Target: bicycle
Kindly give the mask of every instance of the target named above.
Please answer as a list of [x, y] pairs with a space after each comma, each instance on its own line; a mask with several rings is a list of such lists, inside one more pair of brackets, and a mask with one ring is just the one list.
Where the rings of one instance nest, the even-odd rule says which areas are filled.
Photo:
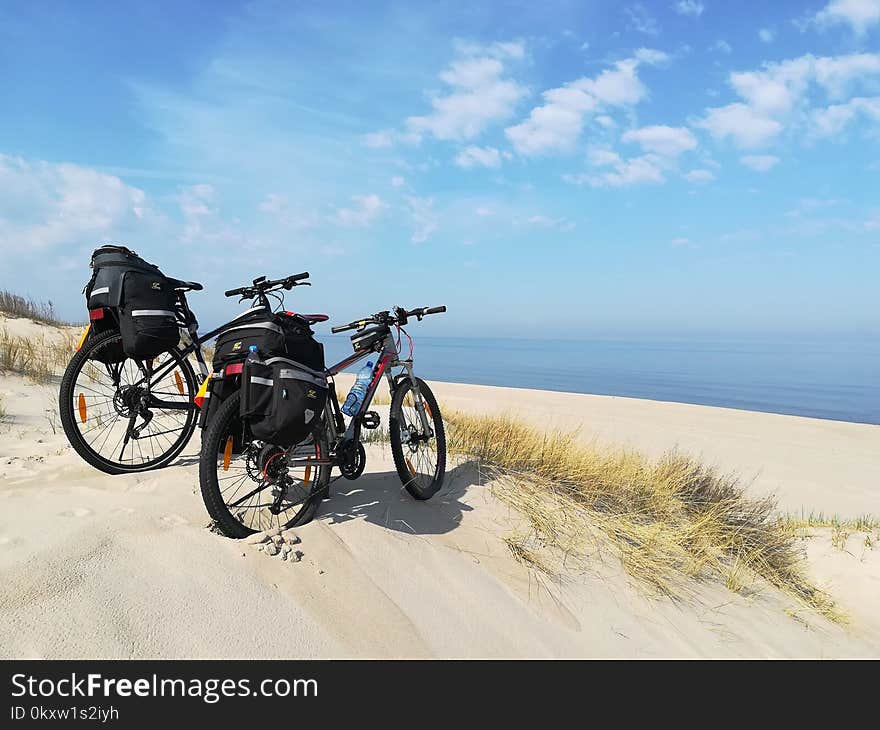
[[[150, 360], [138, 361], [122, 356], [122, 337], [112, 308], [90, 309], [90, 321], [62, 378], [59, 394], [60, 417], [66, 435], [73, 448], [87, 463], [109, 474], [140, 472], [163, 467], [176, 458], [187, 445], [197, 426], [199, 411], [195, 398], [199, 384], [189, 358], [194, 355], [203, 380], [210, 372], [202, 351], [202, 345], [236, 324], [236, 318], [203, 335], [198, 335], [198, 323], [186, 300], [186, 292], [203, 290], [200, 283], [171, 279], [176, 295], [175, 313], [178, 325], [190, 341], [188, 345], [171, 349]], [[306, 272], [272, 281], [260, 276], [248, 289], [259, 293], [257, 305], [271, 309], [267, 294], [305, 284], [310, 274]], [[297, 315], [306, 324], [327, 319], [326, 315], [315, 315], [313, 320]], [[98, 326], [107, 330], [89, 339], [90, 328]], [[233, 297], [238, 290], [230, 290], [225, 295]]]
[[[362, 431], [376, 429], [380, 424], [379, 414], [368, 409], [384, 374], [391, 393], [389, 435], [396, 471], [407, 491], [416, 499], [428, 500], [442, 487], [446, 463], [446, 439], [441, 413], [435, 397], [427, 384], [413, 373], [412, 345], [408, 358], [401, 358], [401, 335], [412, 341], [404, 327], [413, 316], [420, 322], [425, 316], [447, 311], [445, 306], [407, 310], [398, 307], [331, 329], [334, 334], [357, 329], [354, 354], [325, 369], [329, 385], [320, 427], [305, 441], [287, 450], [252, 439], [246, 422], [239, 418], [241, 389], [225, 398], [203, 435], [199, 474], [203, 501], [216, 526], [227, 536], [240, 539], [256, 532], [302, 525], [312, 519], [320, 502], [329, 495], [332, 468], [339, 467], [341, 478], [358, 479], [366, 466], [366, 452], [361, 439]], [[334, 378], [343, 370], [374, 353], [378, 355], [363, 402], [347, 425], [337, 399]]]

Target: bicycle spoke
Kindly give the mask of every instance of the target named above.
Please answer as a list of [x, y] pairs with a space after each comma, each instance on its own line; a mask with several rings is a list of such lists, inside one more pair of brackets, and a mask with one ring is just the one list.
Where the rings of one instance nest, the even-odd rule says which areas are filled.
[[[121, 336], [115, 335], [101, 341], [97, 348], [85, 356], [73, 378], [71, 389], [72, 424], [75, 431], [69, 436], [100, 460], [111, 465], [129, 468], [149, 468], [180, 448], [183, 440], [188, 439], [195, 424], [195, 411], [165, 408], [152, 403], [144, 410], [148, 392], [170, 403], [189, 403], [194, 395], [195, 380], [181, 365], [182, 361], [170, 352], [159, 356], [153, 363], [153, 375], [147, 375], [143, 365], [129, 359], [117, 364], [105, 365], [95, 357], [116, 352], [120, 346]], [[150, 391], [145, 390], [149, 379]]]

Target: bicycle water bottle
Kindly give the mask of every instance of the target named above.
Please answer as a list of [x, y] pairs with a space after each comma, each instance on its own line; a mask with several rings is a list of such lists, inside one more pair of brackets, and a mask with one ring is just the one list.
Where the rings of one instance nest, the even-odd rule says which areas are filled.
[[353, 416], [358, 412], [364, 399], [373, 376], [373, 363], [368, 361], [358, 372], [354, 383], [341, 409], [343, 413], [349, 416]]

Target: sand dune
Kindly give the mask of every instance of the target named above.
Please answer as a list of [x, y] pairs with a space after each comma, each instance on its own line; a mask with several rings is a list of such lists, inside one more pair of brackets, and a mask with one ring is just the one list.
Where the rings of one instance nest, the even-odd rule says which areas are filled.
[[[197, 439], [174, 465], [153, 473], [110, 477], [91, 469], [71, 450], [54, 416], [57, 384], [36, 385], [19, 376], [0, 374], [0, 390], [8, 415], [0, 430], [0, 657], [465, 657], [876, 656], [880, 653], [880, 549], [865, 547], [863, 536], [852, 535], [842, 551], [822, 529], [804, 543], [816, 581], [833, 592], [853, 620], [848, 628], [834, 625], [770, 588], [745, 597], [716, 584], [699, 584], [692, 599], [676, 602], [651, 598], [631, 582], [610, 554], [596, 553], [588, 571], [554, 583], [516, 562], [502, 540], [520, 520], [494, 498], [471, 464], [451, 468], [446, 486], [431, 502], [417, 503], [401, 490], [386, 447], [370, 446], [367, 472], [358, 482], [336, 481], [315, 522], [296, 530], [300, 560], [283, 560], [243, 541], [231, 541], [209, 531], [197, 484]], [[880, 494], [876, 458], [880, 428], [645, 401], [444, 384], [436, 384], [442, 402], [458, 408], [517, 411], [539, 422], [583, 426], [584, 437], [623, 441], [650, 451], [676, 446], [702, 454], [728, 468], [758, 475], [753, 488], [780, 492], [785, 508], [847, 513], [876, 512]]]

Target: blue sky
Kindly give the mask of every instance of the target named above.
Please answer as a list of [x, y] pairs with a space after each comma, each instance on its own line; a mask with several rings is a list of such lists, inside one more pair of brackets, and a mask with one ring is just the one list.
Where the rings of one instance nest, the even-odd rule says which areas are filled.
[[53, 300], [65, 316], [82, 319], [88, 252], [104, 241], [125, 242], [172, 275], [204, 281], [210, 289], [191, 298], [206, 325], [239, 311], [221, 292], [257, 276], [312, 271], [314, 287], [293, 293], [291, 308], [329, 312], [337, 322], [393, 305], [448, 304], [450, 314], [423, 326], [425, 334], [572, 337], [798, 332], [878, 332], [880, 242], [880, 0], [828, 0], [744, 4], [705, 0], [636, 3], [558, 2], [430, 3], [156, 2], [150, 3], [36, 2], [0, 4], [0, 287]]

